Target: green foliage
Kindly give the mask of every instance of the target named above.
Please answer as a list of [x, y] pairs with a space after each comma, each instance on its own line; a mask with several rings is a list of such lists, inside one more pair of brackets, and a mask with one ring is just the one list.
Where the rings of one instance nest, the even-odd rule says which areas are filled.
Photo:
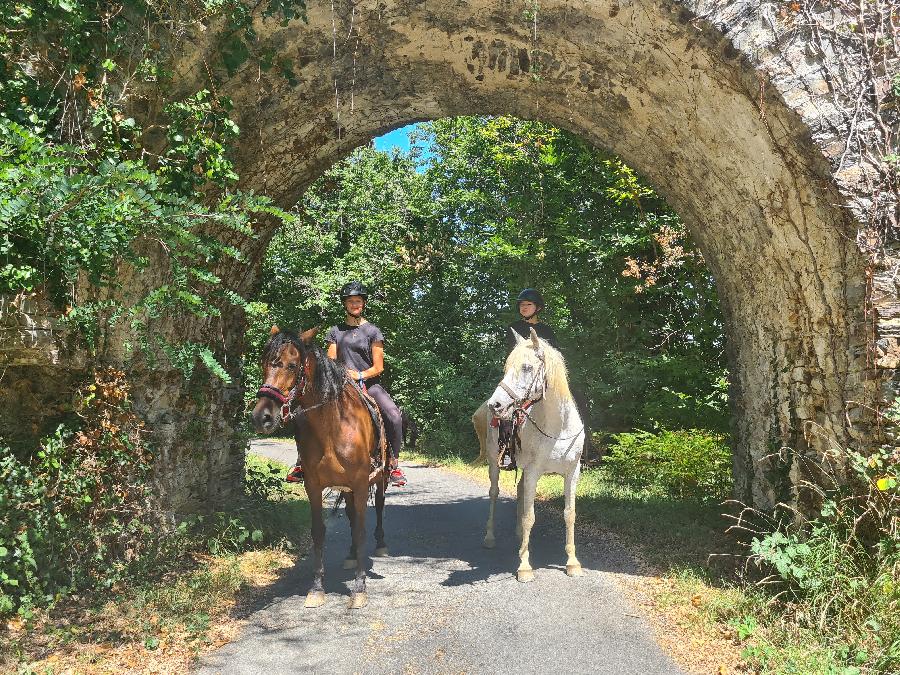
[[243, 496], [230, 505], [228, 510], [195, 516], [185, 522], [186, 531], [194, 546], [199, 546], [214, 555], [235, 554], [274, 545], [284, 546], [293, 550], [308, 533], [309, 513], [308, 502], [296, 499], [286, 488], [283, 480], [287, 467], [250, 454], [247, 459]]
[[113, 163], [101, 160], [91, 171], [85, 152], [73, 147], [47, 145], [41, 137], [23, 126], [0, 119], [0, 221], [5, 225], [0, 232], [0, 293], [31, 291], [44, 283], [54, 298], [62, 302], [82, 270], [86, 271], [90, 282], [97, 285], [108, 283], [116, 261], [122, 259], [138, 264], [141, 260], [129, 246], [145, 219], [152, 202], [149, 192], [156, 189], [152, 175], [135, 162]]
[[0, 448], [0, 615], [15, 611], [27, 617], [35, 606], [51, 605], [71, 591], [86, 588], [107, 589], [129, 572], [132, 565], [153, 548], [153, 504], [147, 483], [152, 459], [140, 440], [140, 423], [130, 411], [127, 388], [119, 371], [99, 371], [94, 382], [80, 391], [78, 409], [82, 422], [78, 430], [64, 426], [43, 440], [33, 459], [19, 459], [7, 448]]
[[603, 463], [619, 481], [634, 488], [671, 495], [681, 499], [697, 499], [703, 501], [720, 501], [730, 495], [732, 483], [731, 466], [731, 451], [724, 437], [695, 429], [671, 431], [622, 433], [616, 434]]
[[[231, 379], [209, 345], [163, 341], [157, 323], [176, 311], [202, 318], [220, 316], [224, 308], [245, 302], [233, 289], [224, 288], [212, 270], [224, 259], [242, 260], [238, 248], [223, 241], [230, 231], [252, 238], [252, 223], [259, 218], [290, 218], [266, 199], [236, 191], [230, 148], [240, 131], [229, 117], [231, 101], [210, 92], [216, 85], [168, 103], [153, 126], [145, 130], [130, 114], [136, 95], [167, 86], [168, 60], [188, 24], [225, 17], [223, 32], [244, 43], [255, 39], [251, 25], [255, 4], [238, 0], [178, 4], [130, 0], [112, 12], [108, 3], [91, 0], [42, 0], [19, 3], [0, 3], [0, 24], [14, 28], [0, 36], [0, 62], [5, 74], [0, 89], [0, 294], [41, 292], [67, 311], [66, 321], [102, 359], [104, 337], [115, 322], [126, 321], [134, 336], [133, 343], [151, 365], [167, 357], [188, 377], [199, 362], [225, 381]], [[106, 288], [122, 275], [141, 274], [150, 261], [167, 273], [161, 281], [156, 275], [144, 294], [110, 300]], [[303, 15], [303, 2], [280, 0], [262, 6], [264, 15], [289, 19]]]
[[[822, 505], [814, 517], [793, 519], [788, 522], [774, 522], [760, 514], [763, 524], [751, 541], [752, 560], [772, 575], [765, 581], [776, 584], [787, 617], [800, 629], [816, 632], [837, 648], [833, 657], [846, 668], [876, 672], [896, 672], [900, 667], [900, 505], [900, 490], [889, 479], [896, 476], [900, 458], [895, 448], [883, 448], [866, 457], [852, 451], [838, 455], [855, 469], [857, 483], [849, 487], [832, 476], [831, 488], [826, 489], [817, 484], [805, 484], [802, 489], [814, 495]], [[765, 666], [776, 659], [774, 654], [759, 650], [749, 655], [755, 663]]]

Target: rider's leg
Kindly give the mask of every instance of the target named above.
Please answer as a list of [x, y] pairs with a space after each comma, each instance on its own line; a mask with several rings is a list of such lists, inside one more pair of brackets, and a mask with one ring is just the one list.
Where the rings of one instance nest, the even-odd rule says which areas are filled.
[[402, 423], [401, 412], [386, 390], [379, 383], [367, 387], [368, 392], [378, 405], [384, 421], [389, 449], [392, 482], [396, 485], [405, 484], [406, 479], [398, 465], [399, 451], [402, 445]]

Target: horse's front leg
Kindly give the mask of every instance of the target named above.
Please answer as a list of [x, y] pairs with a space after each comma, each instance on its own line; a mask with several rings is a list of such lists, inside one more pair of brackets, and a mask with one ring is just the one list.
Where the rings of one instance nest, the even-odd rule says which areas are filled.
[[523, 493], [525, 482], [524, 473], [520, 478], [517, 484], [517, 508], [515, 524], [515, 533], [517, 538], [521, 541], [522, 533], [522, 522], [523, 506], [524, 502], [523, 497]]
[[309, 500], [311, 513], [311, 530], [314, 552], [314, 579], [312, 589], [308, 592], [305, 602], [305, 607], [314, 608], [322, 606], [325, 602], [325, 597], [323, 581], [324, 573], [324, 564], [323, 553], [325, 534], [325, 526], [323, 514], [322, 491], [321, 487], [313, 487], [308, 480], [305, 485]]
[[523, 471], [520, 490], [521, 514], [521, 529], [522, 533], [519, 553], [520, 557], [520, 563], [517, 573], [517, 579], [521, 582], [533, 581], [535, 577], [529, 562], [529, 548], [530, 534], [535, 521], [534, 503], [537, 481], [539, 477], [537, 471], [530, 467], [525, 467]]
[[375, 530], [376, 548], [374, 552], [374, 556], [379, 557], [384, 557], [388, 556], [388, 549], [384, 540], [383, 515], [387, 482], [387, 469], [385, 469], [383, 478], [379, 478], [376, 488], [375, 498], [376, 516], [377, 520]]
[[570, 577], [579, 576], [583, 573], [581, 565], [576, 556], [575, 551], [574, 526], [575, 520], [575, 498], [580, 471], [580, 461], [578, 461], [571, 472], [565, 476], [564, 486], [565, 492], [564, 518], [566, 529], [566, 544], [565, 549], [567, 554], [566, 571]]
[[496, 434], [487, 433], [486, 455], [490, 478], [489, 499], [489, 511], [485, 536], [483, 542], [484, 548], [495, 548], [494, 521], [496, 504], [499, 493], [499, 477], [500, 473], [499, 464], [499, 449], [496, 443], [491, 444], [491, 441], [497, 441]]
[[352, 499], [354, 514], [351, 524], [352, 532], [353, 549], [356, 553], [356, 576], [354, 586], [348, 608], [355, 609], [366, 607], [368, 599], [366, 591], [365, 550], [365, 536], [366, 532], [365, 519], [367, 504], [367, 496], [368, 484], [367, 482], [355, 490]]

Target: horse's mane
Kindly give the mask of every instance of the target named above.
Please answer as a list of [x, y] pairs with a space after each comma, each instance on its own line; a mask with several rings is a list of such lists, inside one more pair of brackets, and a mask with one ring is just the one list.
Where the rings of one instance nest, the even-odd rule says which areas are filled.
[[[572, 398], [568, 382], [566, 365], [561, 353], [544, 340], [539, 338], [540, 345], [543, 352], [546, 369], [548, 391], [562, 398]], [[519, 370], [526, 363], [537, 364], [537, 358], [534, 347], [529, 338], [518, 344], [508, 356], [505, 365], [505, 372], [512, 370]]]
[[320, 395], [322, 402], [337, 401], [341, 396], [348, 378], [346, 367], [328, 357], [326, 352], [315, 343], [304, 344], [305, 351], [315, 359], [316, 365], [312, 386]]
[[298, 350], [304, 359], [309, 357], [315, 360], [316, 366], [311, 384], [314, 390], [319, 393], [322, 402], [334, 401], [340, 398], [347, 380], [347, 373], [344, 367], [328, 357], [325, 351], [314, 342], [305, 343], [296, 332], [288, 330], [281, 330], [270, 338], [263, 351], [263, 364], [268, 363], [277, 355], [284, 346], [291, 344]]

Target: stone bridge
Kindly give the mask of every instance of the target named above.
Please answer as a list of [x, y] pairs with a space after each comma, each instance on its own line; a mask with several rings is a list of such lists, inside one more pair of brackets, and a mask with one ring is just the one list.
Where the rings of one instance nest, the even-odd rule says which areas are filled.
[[[317, 176], [360, 144], [410, 122], [460, 115], [507, 114], [550, 122], [616, 154], [646, 177], [687, 223], [716, 279], [726, 324], [735, 448], [736, 498], [763, 508], [794, 498], [808, 458], [821, 460], [831, 448], [868, 447], [892, 440], [880, 414], [895, 397], [900, 329], [895, 243], [896, 205], [883, 189], [884, 168], [878, 155], [892, 142], [876, 101], [880, 85], [865, 58], [866, 38], [839, 28], [855, 19], [841, 15], [838, 3], [817, 10], [815, 4], [737, 0], [458, 0], [360, 0], [356, 3], [309, 1], [307, 22], [257, 18], [258, 52], [276, 55], [276, 66], [265, 71], [254, 58], [230, 74], [219, 63], [215, 29], [197, 30], [175, 63], [177, 96], [210, 85], [234, 99], [233, 117], [242, 130], [237, 162], [243, 187], [273, 196], [279, 204], [290, 207]], [[134, 371], [138, 403], [159, 448], [159, 482], [173, 509], [227, 497], [238, 486], [246, 440], [239, 432], [243, 406], [239, 364], [245, 320], [236, 313], [218, 320], [170, 319], [171, 334], [197, 339], [212, 336], [236, 383], [215, 388], [199, 401], [174, 371]], [[56, 372], [52, 341], [26, 330], [2, 333], [11, 383], [30, 368]], [[225, 235], [248, 255], [248, 265], [225, 264], [219, 272], [240, 291], [252, 289], [273, 226], [261, 222], [257, 239]], [[34, 416], [12, 387], [5, 387], [2, 404], [18, 419]], [[123, 293], [149, 282], [144, 276], [123, 277]], [[151, 119], [161, 107], [158, 103], [137, 113]]]

